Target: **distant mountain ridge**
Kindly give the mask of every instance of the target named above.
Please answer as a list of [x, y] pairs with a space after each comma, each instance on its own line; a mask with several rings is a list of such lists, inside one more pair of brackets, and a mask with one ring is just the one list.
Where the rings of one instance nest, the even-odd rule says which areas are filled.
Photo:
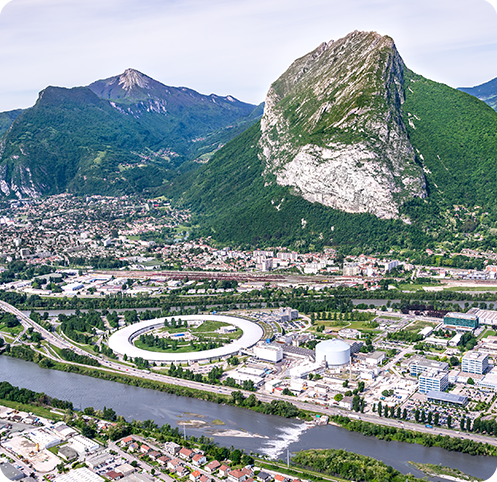
[[480, 85], [473, 87], [461, 87], [457, 90], [459, 90], [474, 96], [488, 104], [492, 108], [497, 111], [497, 78], [493, 79]]
[[122, 75], [94, 82], [90, 86], [72, 88], [48, 87], [41, 92], [35, 105], [29, 109], [0, 114], [0, 132], [3, 136], [0, 142], [0, 189], [4, 196], [36, 196], [67, 191], [86, 193], [115, 194], [141, 191], [158, 186], [178, 169], [193, 162], [206, 162], [216, 150], [255, 122], [262, 113], [255, 105], [244, 103], [230, 96], [203, 95], [191, 89], [167, 86], [133, 69], [127, 69]]

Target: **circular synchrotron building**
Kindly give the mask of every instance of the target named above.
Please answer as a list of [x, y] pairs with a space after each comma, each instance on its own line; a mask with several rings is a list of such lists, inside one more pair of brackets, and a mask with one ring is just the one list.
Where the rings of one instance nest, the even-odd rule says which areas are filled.
[[316, 363], [324, 363], [330, 367], [344, 365], [350, 363], [350, 346], [342, 340], [336, 339], [332, 339], [321, 342], [317, 344], [315, 349], [316, 353]]
[[[161, 318], [139, 322], [116, 331], [109, 339], [108, 344], [113, 351], [119, 354], [134, 358], [139, 357], [149, 361], [164, 363], [176, 363], [208, 361], [225, 357], [238, 353], [255, 345], [263, 336], [263, 330], [259, 325], [245, 319], [221, 315], [184, 315], [173, 317]], [[243, 333], [239, 339], [218, 348], [202, 351], [181, 353], [167, 352], [154, 352], [138, 348], [133, 343], [134, 339], [147, 332], [164, 326], [164, 320], [179, 319], [183, 321], [215, 321], [227, 323], [241, 329]]]

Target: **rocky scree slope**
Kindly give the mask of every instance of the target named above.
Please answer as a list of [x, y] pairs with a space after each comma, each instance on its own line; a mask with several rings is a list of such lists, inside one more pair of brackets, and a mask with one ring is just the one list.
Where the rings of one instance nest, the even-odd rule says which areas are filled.
[[271, 87], [267, 95], [261, 125], [260, 156], [266, 166], [265, 173], [275, 174], [277, 184], [291, 187], [305, 199], [351, 213], [369, 212], [380, 218], [393, 218], [399, 216], [399, 208], [407, 199], [426, 197], [425, 179], [421, 167], [416, 163], [415, 152], [409, 140], [402, 116], [402, 105], [405, 99], [404, 88], [404, 64], [391, 38], [382, 36], [374, 32], [354, 32], [335, 42], [324, 43], [312, 52], [294, 62], [289, 68]]

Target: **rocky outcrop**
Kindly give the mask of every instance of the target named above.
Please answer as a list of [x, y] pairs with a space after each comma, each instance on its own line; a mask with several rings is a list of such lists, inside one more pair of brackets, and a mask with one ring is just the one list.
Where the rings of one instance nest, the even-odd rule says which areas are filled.
[[314, 51], [294, 62], [289, 68], [271, 87], [267, 95], [261, 126], [260, 155], [266, 166], [265, 176], [273, 174], [278, 185], [290, 186], [305, 199], [352, 213], [369, 212], [381, 218], [397, 217], [401, 204], [412, 197], [426, 197], [425, 179], [421, 167], [416, 164], [414, 150], [408, 138], [401, 114], [401, 107], [404, 100], [403, 62], [395, 47], [393, 40], [373, 32], [354, 32], [335, 42], [323, 43]]

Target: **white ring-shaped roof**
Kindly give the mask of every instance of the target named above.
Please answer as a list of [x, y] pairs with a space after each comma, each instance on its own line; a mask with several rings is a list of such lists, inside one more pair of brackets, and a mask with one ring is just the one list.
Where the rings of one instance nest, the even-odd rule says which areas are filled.
[[[165, 362], [167, 363], [205, 360], [222, 357], [237, 353], [241, 350], [249, 348], [256, 344], [263, 336], [263, 329], [258, 325], [245, 319], [221, 315], [179, 315], [174, 317], [161, 318], [139, 322], [119, 330], [110, 336], [108, 343], [109, 347], [114, 351], [122, 355], [126, 354], [129, 357], [139, 357], [151, 361]], [[235, 326], [243, 331], [243, 335], [237, 340], [222, 347], [203, 351], [180, 353], [169, 352], [169, 353], [148, 351], [137, 347], [131, 341], [141, 334], [149, 331], [156, 327], [163, 327], [165, 319], [170, 320], [173, 318], [185, 321], [199, 320], [223, 322]]]

